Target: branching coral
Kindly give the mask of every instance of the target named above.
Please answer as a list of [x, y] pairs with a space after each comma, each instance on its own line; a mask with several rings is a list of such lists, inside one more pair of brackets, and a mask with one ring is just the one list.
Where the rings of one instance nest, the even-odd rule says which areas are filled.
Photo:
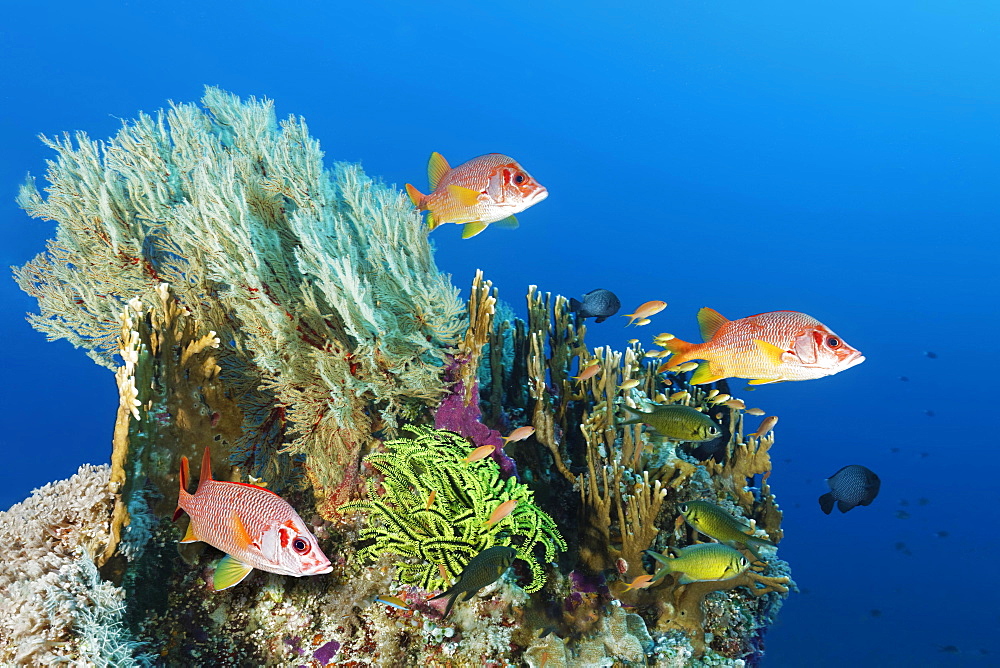
[[[357, 558], [372, 561], [388, 551], [405, 559], [397, 565], [399, 580], [429, 589], [441, 589], [451, 584], [446, 580], [459, 574], [470, 560], [485, 549], [497, 545], [512, 546], [531, 569], [533, 579], [523, 588], [528, 592], [538, 591], [546, 578], [535, 552], [536, 546], [544, 549], [544, 562], [551, 562], [566, 546], [552, 519], [534, 503], [532, 491], [512, 478], [502, 479], [497, 465], [489, 459], [472, 462], [463, 461], [474, 448], [469, 442], [454, 433], [421, 426], [407, 427], [415, 438], [387, 441], [386, 451], [369, 455], [364, 461], [385, 476], [384, 481], [368, 480], [368, 499], [343, 504], [339, 510], [343, 513], [366, 511], [368, 524], [361, 530], [361, 539], [374, 539], [373, 543], [357, 551]], [[490, 515], [502, 502], [517, 500], [512, 514], [488, 527]], [[447, 575], [442, 578], [441, 566]]]
[[114, 367], [119, 314], [131, 298], [156, 303], [155, 287], [165, 281], [201, 331], [216, 331], [222, 345], [217, 354], [219, 367], [255, 394], [247, 393], [247, 427], [277, 424], [270, 437], [286, 444], [286, 453], [306, 457], [305, 468], [321, 506], [332, 499], [376, 429], [394, 429], [406, 401], [431, 402], [442, 394], [443, 368], [463, 329], [463, 307], [449, 278], [436, 270], [422, 222], [404, 195], [366, 177], [356, 165], [340, 164], [325, 172], [320, 149], [301, 118], [277, 122], [271, 101], [243, 100], [210, 87], [203, 100], [206, 109], [185, 103], [126, 124], [112, 141], [96, 142], [82, 134], [44, 141], [59, 154], [49, 167], [46, 198], [29, 181], [18, 201], [31, 215], [60, 223], [47, 251], [14, 273], [21, 287], [39, 300], [40, 312], [29, 320], [51, 338], [66, 338], [104, 366]]

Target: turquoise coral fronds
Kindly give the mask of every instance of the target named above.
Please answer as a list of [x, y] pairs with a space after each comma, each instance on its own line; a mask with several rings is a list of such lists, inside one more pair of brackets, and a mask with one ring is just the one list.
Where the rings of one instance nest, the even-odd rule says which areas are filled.
[[[368, 513], [367, 524], [361, 531], [361, 539], [375, 541], [357, 551], [358, 559], [374, 560], [388, 551], [404, 558], [397, 565], [399, 580], [428, 589], [442, 589], [449, 586], [439, 567], [443, 566], [449, 578], [457, 576], [473, 558], [487, 548], [499, 545], [512, 547], [531, 570], [533, 579], [523, 588], [530, 593], [541, 588], [545, 580], [543, 569], [535, 554], [535, 547], [543, 547], [545, 563], [554, 561], [557, 553], [566, 550], [566, 545], [552, 518], [534, 503], [533, 492], [514, 478], [503, 479], [496, 463], [489, 458], [474, 462], [462, 461], [475, 446], [455, 433], [426, 426], [406, 426], [415, 438], [401, 438], [385, 442], [386, 451], [369, 455], [364, 461], [385, 476], [383, 481], [369, 480], [367, 499], [347, 503], [338, 508], [341, 513], [360, 511]], [[512, 513], [492, 526], [485, 525], [499, 504], [512, 499], [518, 501]]]

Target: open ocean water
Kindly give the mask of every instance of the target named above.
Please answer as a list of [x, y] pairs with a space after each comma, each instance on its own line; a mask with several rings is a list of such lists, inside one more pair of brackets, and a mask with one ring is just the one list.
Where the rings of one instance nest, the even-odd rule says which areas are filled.
[[[770, 482], [785, 513], [780, 551], [801, 590], [789, 597], [765, 643], [768, 667], [1000, 666], [998, 595], [997, 350], [1000, 321], [1000, 211], [1000, 5], [995, 2], [658, 2], [418, 3], [396, 2], [49, 2], [8, 4], [0, 30], [0, 254], [3, 266], [21, 265], [42, 250], [55, 225], [28, 218], [13, 201], [27, 171], [41, 178], [52, 154], [36, 137], [83, 130], [95, 139], [108, 137], [137, 112], [200, 99], [205, 85], [276, 100], [278, 116], [303, 115], [330, 160], [356, 161], [389, 184], [426, 186], [425, 165], [432, 150], [456, 164], [490, 151], [511, 154], [549, 190], [548, 199], [519, 215], [519, 230], [491, 229], [467, 241], [452, 224], [432, 232], [438, 266], [465, 287], [479, 267], [521, 316], [528, 284], [571, 298], [598, 287], [613, 290], [627, 307], [657, 298], [670, 304], [643, 330], [625, 329], [621, 316], [588, 327], [588, 344], [624, 348], [628, 339], [668, 331], [686, 340], [697, 339], [696, 310], [707, 305], [733, 319], [776, 309], [808, 312], [866, 355], [864, 364], [827, 378], [759, 387], [736, 395], [780, 417]], [[117, 396], [113, 376], [64, 342], [48, 343], [23, 320], [36, 304], [9, 279], [0, 281], [1, 510], [50, 480], [66, 478], [83, 462], [107, 462]], [[816, 502], [829, 476], [846, 464], [863, 464], [881, 476], [881, 492], [871, 506], [825, 516]]]

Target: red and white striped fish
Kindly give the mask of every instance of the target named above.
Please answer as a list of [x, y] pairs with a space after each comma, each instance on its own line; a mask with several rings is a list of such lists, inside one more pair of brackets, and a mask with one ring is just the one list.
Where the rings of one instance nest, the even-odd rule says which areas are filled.
[[467, 239], [480, 233], [492, 222], [504, 227], [517, 227], [518, 223], [514, 215], [547, 198], [547, 190], [536, 181], [511, 157], [497, 153], [487, 154], [468, 161], [452, 169], [441, 154], [433, 152], [428, 163], [428, 176], [431, 192], [425, 196], [410, 184], [406, 184], [406, 190], [413, 204], [421, 211], [428, 211], [427, 222], [431, 230], [444, 223], [464, 224], [462, 239]]
[[285, 500], [269, 490], [251, 484], [212, 480], [210, 450], [205, 448], [198, 487], [194, 495], [187, 492], [189, 469], [187, 457], [182, 457], [180, 466], [178, 507], [174, 514], [175, 521], [184, 511], [190, 516], [190, 523], [181, 543], [203, 541], [228, 554], [217, 565], [213, 579], [214, 590], [222, 590], [239, 583], [255, 568], [274, 573], [299, 577], [328, 573], [333, 569], [330, 562], [301, 518]]
[[698, 318], [704, 343], [692, 343], [673, 338], [660, 344], [674, 354], [664, 366], [666, 370], [673, 370], [689, 360], [707, 360], [698, 365], [690, 380], [691, 384], [704, 384], [731, 377], [749, 379], [751, 384], [814, 379], [834, 374], [863, 362], [865, 356], [845, 342], [830, 329], [811, 316], [796, 311], [778, 311], [759, 314], [736, 320], [729, 320], [707, 306], [699, 311]]

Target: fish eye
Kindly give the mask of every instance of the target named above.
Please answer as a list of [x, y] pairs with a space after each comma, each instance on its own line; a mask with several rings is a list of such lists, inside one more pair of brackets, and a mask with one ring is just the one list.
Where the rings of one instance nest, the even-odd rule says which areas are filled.
[[720, 432], [717, 428], [713, 426], [714, 427], [710, 427], [708, 431], [709, 435], [713, 436], [717, 436]]
[[300, 554], [305, 554], [309, 551], [310, 547], [308, 543], [302, 538], [298, 537], [292, 542], [292, 546], [295, 551]]
[[832, 348], [836, 348], [840, 346], [841, 342], [838, 338], [832, 336], [827, 338], [827, 345]]
[[681, 503], [678, 507], [681, 513], [686, 513], [688, 510], [688, 505], [685, 503]]
[[515, 184], [522, 184], [525, 180], [525, 179], [524, 175], [519, 173], [513, 179]]

